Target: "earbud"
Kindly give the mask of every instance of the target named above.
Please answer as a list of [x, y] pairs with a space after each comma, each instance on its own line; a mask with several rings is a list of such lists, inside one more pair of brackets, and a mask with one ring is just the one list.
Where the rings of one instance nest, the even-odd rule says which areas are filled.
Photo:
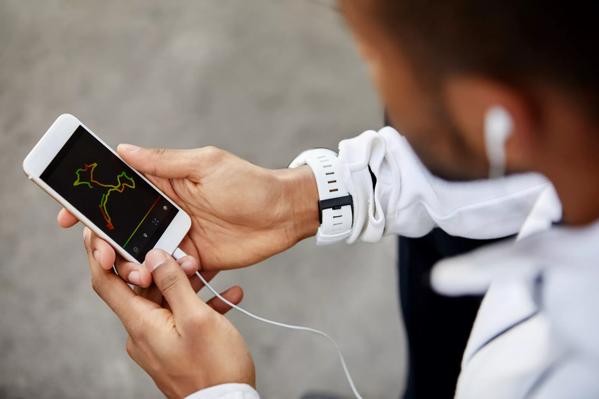
[[484, 131], [486, 150], [489, 162], [489, 179], [501, 177], [505, 174], [506, 168], [506, 163], [505, 144], [513, 129], [512, 116], [501, 106], [494, 106], [489, 108], [485, 115], [484, 127]]

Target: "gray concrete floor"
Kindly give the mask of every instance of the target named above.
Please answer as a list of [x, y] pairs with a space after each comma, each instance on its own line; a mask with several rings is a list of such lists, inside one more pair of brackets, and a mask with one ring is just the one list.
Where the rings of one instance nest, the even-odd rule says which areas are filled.
[[[210, 144], [225, 148], [256, 163], [271, 167], [283, 167], [302, 149], [317, 146], [334, 147], [339, 140], [381, 125], [381, 108], [339, 14], [324, 2], [289, 0], [188, 0], [173, 2], [138, 0], [134, 1], [0, 0], [0, 323], [0, 398], [38, 398], [161, 397], [150, 379], [125, 355], [125, 336], [121, 325], [91, 290], [81, 243], [80, 228], [62, 232], [54, 223], [57, 205], [22, 175], [21, 159], [59, 113], [74, 113], [110, 143], [131, 142], [151, 146], [197, 147]], [[328, 331], [340, 342], [361, 391], [368, 398], [395, 398], [403, 388], [405, 345], [397, 307], [394, 240], [389, 239], [380, 244], [316, 248], [312, 239], [251, 269], [222, 273], [216, 286], [239, 283], [246, 289], [245, 307], [262, 315], [283, 321], [308, 325]], [[259, 389], [264, 398], [299, 398], [304, 391], [317, 390], [350, 395], [333, 350], [319, 338], [264, 326], [233, 312], [230, 317], [246, 337], [257, 364]]]

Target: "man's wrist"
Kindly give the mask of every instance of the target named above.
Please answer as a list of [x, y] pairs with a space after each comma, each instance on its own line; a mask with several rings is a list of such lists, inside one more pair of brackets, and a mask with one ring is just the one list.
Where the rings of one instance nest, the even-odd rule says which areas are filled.
[[291, 239], [296, 242], [315, 235], [320, 225], [319, 218], [319, 210], [318, 206], [319, 198], [318, 190], [315, 177], [311, 169], [307, 166], [302, 166], [297, 168], [291, 169], [278, 170], [276, 174], [283, 187], [285, 200], [287, 204], [287, 216], [289, 224]]

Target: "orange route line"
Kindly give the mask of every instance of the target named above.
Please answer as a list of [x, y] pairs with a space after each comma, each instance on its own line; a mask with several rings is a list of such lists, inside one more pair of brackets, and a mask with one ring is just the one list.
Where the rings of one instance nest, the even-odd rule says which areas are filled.
[[[117, 185], [104, 184], [94, 179], [94, 172], [98, 164], [96, 162], [88, 164], [84, 164], [84, 168], [80, 168], [75, 171], [77, 178], [73, 184], [74, 187], [85, 185], [91, 188], [97, 187], [107, 189], [102, 195], [99, 206], [99, 209], [102, 216], [106, 223], [106, 227], [110, 230], [114, 229], [113, 223], [107, 208], [109, 198], [111, 193], [114, 192], [122, 193], [127, 188], [135, 189], [135, 181], [130, 177], [124, 171], [117, 175]], [[82, 179], [81, 173], [85, 172], [90, 173], [87, 181]], [[125, 182], [122, 180], [124, 179], [128, 180]]]

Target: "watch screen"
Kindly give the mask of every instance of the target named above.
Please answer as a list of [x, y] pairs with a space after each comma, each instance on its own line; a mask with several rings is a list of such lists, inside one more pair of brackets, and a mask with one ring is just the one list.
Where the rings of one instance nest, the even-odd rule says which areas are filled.
[[177, 208], [165, 197], [150, 185], [85, 129], [79, 126], [41, 175], [40, 178], [77, 209], [138, 261], [142, 263], [147, 252], [152, 249], [178, 212]]

